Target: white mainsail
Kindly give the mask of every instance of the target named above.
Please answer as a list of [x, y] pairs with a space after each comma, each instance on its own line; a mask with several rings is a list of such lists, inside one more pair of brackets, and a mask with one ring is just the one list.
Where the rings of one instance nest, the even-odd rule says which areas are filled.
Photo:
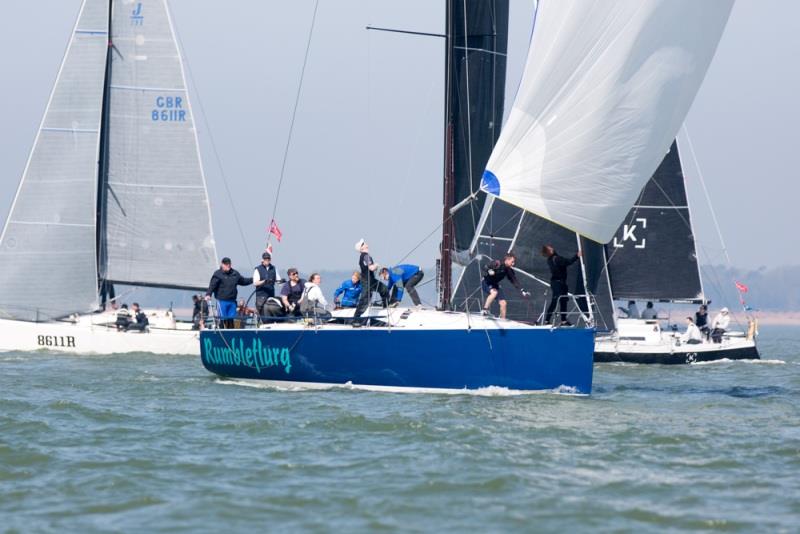
[[106, 280], [127, 284], [193, 288], [205, 287], [216, 263], [216, 254], [211, 227], [208, 198], [182, 64], [165, 0], [115, 1], [112, 14], [112, 40], [113, 44], [110, 91], [108, 170], [106, 200], [106, 239], [107, 265]]
[[108, 0], [84, 0], [32, 150], [0, 241], [0, 316], [31, 320], [59, 317], [75, 312], [87, 312], [96, 309], [98, 302], [96, 245], [97, 167], [108, 36]]
[[507, 123], [487, 165], [480, 189], [601, 243], [609, 242], [643, 187], [666, 154], [693, 101], [711, 61], [733, 5], [733, 0], [561, 0], [540, 2], [523, 79]]

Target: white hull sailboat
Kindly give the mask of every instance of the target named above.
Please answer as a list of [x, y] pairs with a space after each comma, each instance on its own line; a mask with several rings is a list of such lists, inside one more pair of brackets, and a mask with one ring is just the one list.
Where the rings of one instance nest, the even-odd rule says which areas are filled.
[[0, 241], [0, 350], [51, 350], [86, 353], [148, 352], [198, 354], [197, 333], [167, 317], [167, 311], [153, 312], [142, 302], [152, 321], [148, 332], [118, 332], [113, 324], [114, 313], [100, 311], [115, 305], [114, 285], [202, 290], [217, 262], [207, 193], [183, 68], [165, 0], [120, 1], [112, 0], [84, 0], [54, 87]]

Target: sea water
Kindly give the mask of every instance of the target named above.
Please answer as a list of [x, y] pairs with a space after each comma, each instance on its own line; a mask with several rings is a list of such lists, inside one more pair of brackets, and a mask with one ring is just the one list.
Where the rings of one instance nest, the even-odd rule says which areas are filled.
[[670, 367], [609, 364], [596, 366], [593, 395], [586, 397], [553, 394], [521, 395], [498, 388], [460, 395], [376, 393], [345, 387], [319, 391], [251, 387], [207, 374], [198, 358], [133, 355], [111, 357], [0, 353], [0, 531], [145, 531], [312, 530], [495, 531], [618, 530], [799, 531], [800, 527], [800, 328], [763, 327], [760, 342], [762, 362], [728, 362]]

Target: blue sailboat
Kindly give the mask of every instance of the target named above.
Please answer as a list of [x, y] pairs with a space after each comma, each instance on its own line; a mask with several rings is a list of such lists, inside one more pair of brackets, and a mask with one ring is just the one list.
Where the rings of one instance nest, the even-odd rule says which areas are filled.
[[[511, 239], [492, 249], [475, 248], [477, 218], [488, 198], [501, 200], [601, 243], [608, 242], [668, 148], [701, 83], [730, 10], [730, 1], [701, 5], [684, 0], [643, 0], [642, 6], [618, 5], [610, 0], [594, 2], [589, 8], [579, 1], [544, 2], [537, 7], [536, 22], [524, 75], [509, 117], [502, 131], [509, 10], [508, 1], [447, 1], [444, 204], [441, 257], [438, 261], [439, 310], [371, 307], [364, 316], [368, 327], [353, 329], [348, 312], [335, 312], [332, 319], [265, 324], [253, 329], [208, 330], [201, 333], [201, 359], [206, 369], [220, 376], [286, 386], [321, 387], [349, 384], [382, 390], [457, 391], [496, 387], [525, 391], [557, 391], [581, 394], [591, 393], [595, 329], [590, 306], [578, 307], [576, 327], [543, 326], [475, 314], [480, 308], [452, 293], [453, 282], [468, 276], [476, 258], [496, 259], [509, 250]], [[568, 297], [574, 302], [593, 299], [587, 283], [582, 295]], [[686, 32], [684, 21], [689, 19], [701, 25]], [[517, 256], [536, 254], [533, 250], [516, 249]], [[614, 133], [614, 146], [601, 139]], [[640, 83], [630, 84], [630, 75], [641, 76]], [[681, 49], [682, 56], [662, 52]], [[575, 127], [585, 135], [570, 135]]]

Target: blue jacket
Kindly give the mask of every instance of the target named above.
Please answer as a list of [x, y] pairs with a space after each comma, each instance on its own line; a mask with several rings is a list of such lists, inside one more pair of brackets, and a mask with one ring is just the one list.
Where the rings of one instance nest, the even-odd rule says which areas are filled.
[[344, 307], [356, 307], [362, 291], [362, 283], [353, 284], [352, 279], [348, 279], [341, 284], [339, 288], [334, 291], [334, 300], [338, 299], [341, 294], [341, 305]]
[[411, 278], [413, 276], [421, 270], [418, 266], [409, 264], [402, 264], [389, 268], [388, 288], [390, 291], [393, 287], [397, 286], [396, 300], [402, 300], [404, 292], [403, 289], [405, 285]]

